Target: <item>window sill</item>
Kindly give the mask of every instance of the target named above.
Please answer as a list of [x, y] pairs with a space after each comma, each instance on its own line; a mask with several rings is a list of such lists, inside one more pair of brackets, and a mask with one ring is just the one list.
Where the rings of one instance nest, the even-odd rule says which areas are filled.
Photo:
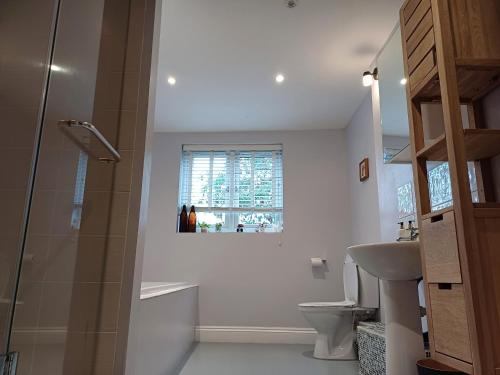
[[177, 232], [177, 234], [182, 235], [226, 235], [230, 234], [239, 235], [265, 235], [282, 234], [283, 232], [284, 231], [276, 232], [269, 231], [265, 232], [261, 232], [249, 231], [242, 232], [230, 231], [226, 231], [216, 232], [213, 231], [209, 232]]

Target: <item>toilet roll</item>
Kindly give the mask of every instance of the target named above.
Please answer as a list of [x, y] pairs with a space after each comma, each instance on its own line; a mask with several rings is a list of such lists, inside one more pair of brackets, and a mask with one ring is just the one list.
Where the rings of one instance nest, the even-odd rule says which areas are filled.
[[324, 266], [324, 262], [322, 258], [311, 258], [311, 261], [312, 267], [322, 267]]

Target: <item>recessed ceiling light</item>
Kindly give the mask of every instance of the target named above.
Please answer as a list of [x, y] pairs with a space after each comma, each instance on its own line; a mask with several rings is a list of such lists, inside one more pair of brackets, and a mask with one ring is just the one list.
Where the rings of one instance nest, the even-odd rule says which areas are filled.
[[172, 76], [169, 76], [167, 80], [168, 84], [172, 86], [174, 86], [176, 83], [176, 78]]
[[285, 79], [284, 75], [282, 74], [277, 74], [275, 78], [275, 81], [278, 83], [283, 83]]
[[407, 83], [407, 79], [406, 78], [402, 78], [400, 82], [401, 85], [406, 85]]

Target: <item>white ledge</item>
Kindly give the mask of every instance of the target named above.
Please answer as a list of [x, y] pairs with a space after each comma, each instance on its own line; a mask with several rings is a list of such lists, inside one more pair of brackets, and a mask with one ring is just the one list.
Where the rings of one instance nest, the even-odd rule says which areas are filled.
[[173, 293], [192, 288], [196, 288], [198, 285], [185, 282], [142, 282], [141, 287], [141, 292], [140, 299], [143, 300], [164, 295]]

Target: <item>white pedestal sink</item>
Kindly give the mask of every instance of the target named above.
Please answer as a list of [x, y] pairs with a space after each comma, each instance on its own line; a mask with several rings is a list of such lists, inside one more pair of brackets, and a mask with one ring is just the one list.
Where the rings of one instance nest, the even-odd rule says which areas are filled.
[[386, 335], [386, 359], [387, 375], [417, 375], [416, 361], [425, 357], [423, 344], [417, 285], [417, 281], [422, 275], [419, 247], [419, 241], [384, 243], [361, 245], [349, 247], [348, 252], [357, 264], [371, 274], [381, 279], [385, 293]]

